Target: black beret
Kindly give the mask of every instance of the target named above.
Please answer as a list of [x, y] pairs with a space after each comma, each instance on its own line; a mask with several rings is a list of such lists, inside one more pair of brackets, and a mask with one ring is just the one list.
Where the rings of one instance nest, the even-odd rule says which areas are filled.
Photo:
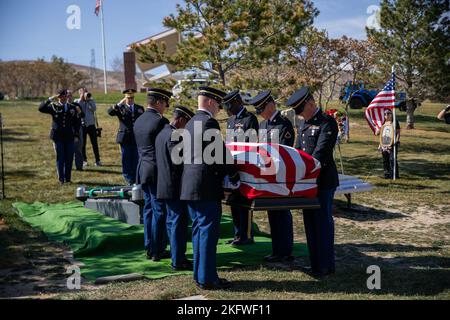
[[306, 86], [300, 89], [292, 94], [292, 95], [285, 104], [287, 106], [295, 110], [297, 114], [299, 114], [303, 111], [305, 104], [309, 99], [312, 96], [310, 88]]
[[157, 88], [149, 88], [147, 92], [147, 96], [152, 96], [157, 98], [161, 98], [165, 100], [169, 101], [172, 96], [173, 96], [172, 92], [163, 89]]
[[198, 95], [201, 96], [201, 95], [206, 96], [215, 100], [220, 104], [222, 103], [223, 99], [226, 95], [226, 93], [218, 89], [206, 86], [201, 86], [203, 87], [199, 87], [199, 90]]
[[179, 115], [183, 117], [188, 120], [190, 120], [194, 115], [194, 114], [189, 108], [182, 106], [175, 106], [174, 113]]

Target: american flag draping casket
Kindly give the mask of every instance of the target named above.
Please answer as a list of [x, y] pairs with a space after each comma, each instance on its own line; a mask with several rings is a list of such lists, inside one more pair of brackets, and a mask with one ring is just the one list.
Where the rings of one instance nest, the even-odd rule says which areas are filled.
[[283, 145], [271, 143], [252, 143], [236, 142], [225, 144], [232, 154], [235, 164], [239, 171], [241, 183], [240, 190], [241, 194], [248, 199], [282, 197], [300, 197], [311, 198], [316, 197], [317, 191], [316, 180], [320, 172], [320, 162], [311, 156], [297, 149]]

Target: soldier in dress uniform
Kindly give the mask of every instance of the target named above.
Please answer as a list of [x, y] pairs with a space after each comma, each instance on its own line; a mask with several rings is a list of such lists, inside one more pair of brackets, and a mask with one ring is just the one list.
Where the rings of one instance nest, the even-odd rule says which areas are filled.
[[[293, 146], [295, 138], [295, 134], [292, 123], [286, 118], [282, 116], [280, 111], [277, 110], [275, 102], [271, 95], [271, 91], [264, 91], [248, 102], [255, 107], [257, 114], [262, 116], [265, 120], [261, 122], [259, 126], [260, 136], [260, 142], [275, 142], [289, 146]], [[293, 224], [291, 210], [270, 210], [268, 213], [272, 239], [272, 254], [265, 257], [265, 261], [272, 262], [289, 261], [293, 260], [292, 252], [293, 250]]]
[[169, 238], [173, 270], [193, 270], [192, 262], [186, 258], [186, 246], [188, 234], [188, 225], [189, 215], [186, 201], [180, 200], [181, 182], [181, 178], [183, 170], [183, 163], [180, 161], [172, 161], [172, 153], [174, 152], [182, 158], [182, 133], [180, 129], [184, 129], [187, 123], [195, 114], [185, 106], [176, 106], [174, 110], [172, 120], [170, 124], [166, 124], [158, 135], [156, 139], [157, 187], [157, 198], [164, 201], [167, 212], [167, 226]]
[[[245, 107], [241, 96], [239, 90], [235, 90], [224, 96], [223, 104], [228, 115], [230, 116], [227, 121], [227, 142], [256, 142], [258, 141], [257, 137], [259, 126], [258, 120], [254, 114], [249, 112]], [[236, 246], [250, 244], [254, 243], [253, 237], [252, 218], [252, 213], [246, 208], [231, 206], [234, 228], [234, 239], [230, 240], [229, 244]], [[237, 189], [232, 196], [237, 197], [243, 197]]]
[[[80, 123], [77, 111], [75, 105], [68, 103], [67, 98], [67, 89], [63, 89], [59, 91], [57, 96], [54, 96], [41, 103], [38, 110], [43, 113], [50, 114], [52, 117], [52, 126], [50, 134], [50, 139], [54, 140], [54, 145], [56, 152], [56, 161], [58, 177], [60, 184], [71, 182], [71, 174], [74, 155], [74, 142], [78, 140]], [[58, 101], [55, 101], [57, 97]]]
[[286, 103], [286, 106], [293, 108], [297, 114], [303, 117], [305, 121], [299, 129], [296, 147], [297, 148], [311, 155], [321, 162], [321, 169], [320, 174], [317, 180], [318, 190], [318, 198], [320, 205], [320, 209], [316, 210], [303, 210], [305, 230], [308, 244], [311, 268], [305, 269], [305, 271], [315, 276], [322, 276], [334, 273], [335, 269], [334, 244], [334, 224], [332, 214], [332, 209], [333, 199], [336, 188], [339, 184], [338, 175], [333, 155], [333, 151], [336, 141], [338, 133], [338, 128], [337, 123], [334, 118], [325, 113], [316, 105], [309, 87], [303, 87], [292, 95]]
[[134, 103], [134, 95], [137, 91], [133, 89], [128, 89], [123, 91], [125, 97], [118, 103], [108, 109], [108, 114], [111, 116], [117, 116], [119, 120], [119, 130], [117, 134], [116, 142], [120, 145], [122, 158], [122, 173], [126, 181], [129, 185], [133, 185], [135, 183], [137, 166], [139, 157], [134, 134], [133, 129], [135, 122], [144, 112], [144, 108], [141, 106]]
[[[193, 276], [197, 286], [203, 289], [225, 289], [230, 287], [231, 283], [224, 279], [219, 278], [216, 269], [216, 247], [218, 242], [221, 216], [222, 210], [221, 201], [224, 197], [223, 184], [224, 177], [228, 176], [235, 189], [239, 188], [239, 175], [233, 163], [231, 155], [224, 145], [220, 132], [220, 127], [218, 122], [215, 118], [219, 111], [225, 93], [217, 89], [209, 87], [200, 87], [198, 95], [198, 111], [186, 126], [186, 136], [183, 140], [184, 145], [189, 147], [189, 153], [184, 147], [184, 165], [183, 169], [181, 193], [180, 200], [187, 200], [188, 210], [192, 220], [192, 234], [194, 265]], [[212, 150], [216, 150], [221, 149], [222, 158], [217, 160]], [[209, 158], [214, 155], [214, 159]]]
[[141, 184], [144, 194], [144, 207], [143, 211], [144, 229], [144, 242], [148, 258], [154, 261], [170, 257], [170, 253], [165, 250], [168, 242], [166, 223], [167, 214], [165, 205], [162, 200], [157, 199], [157, 177], [156, 148], [155, 143], [157, 136], [169, 121], [163, 115], [169, 107], [169, 101], [172, 96], [172, 93], [163, 89], [155, 88], [149, 88], [147, 94], [147, 109], [137, 120], [134, 126], [134, 133], [139, 154], [139, 160], [137, 170], [137, 184]]
[[83, 139], [83, 129], [85, 117], [85, 115], [81, 108], [80, 104], [76, 101], [73, 101], [73, 96], [71, 91], [67, 89], [67, 98], [68, 103], [70, 103], [76, 106], [77, 113], [78, 117], [80, 130], [79, 131], [78, 138], [79, 136], [78, 141], [74, 143], [74, 157], [75, 167], [77, 171], [82, 171], [83, 169], [83, 160], [84, 160], [82, 151]]

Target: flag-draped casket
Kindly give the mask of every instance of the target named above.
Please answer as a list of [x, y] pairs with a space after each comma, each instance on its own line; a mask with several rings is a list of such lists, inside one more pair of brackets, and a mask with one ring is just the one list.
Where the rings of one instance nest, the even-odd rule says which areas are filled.
[[241, 194], [248, 199], [282, 197], [300, 197], [311, 198], [316, 197], [317, 189], [316, 180], [320, 171], [320, 162], [311, 156], [297, 149], [283, 145], [268, 143], [249, 143], [238, 142], [226, 144], [227, 148], [231, 151], [235, 164], [239, 171], [241, 183], [240, 190]]

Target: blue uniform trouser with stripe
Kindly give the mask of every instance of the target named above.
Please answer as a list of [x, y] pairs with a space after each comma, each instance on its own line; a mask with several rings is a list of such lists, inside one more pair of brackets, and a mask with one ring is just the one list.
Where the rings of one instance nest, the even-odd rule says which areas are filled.
[[167, 226], [169, 238], [171, 255], [172, 261], [172, 266], [176, 267], [182, 265], [186, 260], [186, 248], [188, 233], [188, 221], [189, 217], [188, 209], [186, 201], [173, 199], [175, 200], [164, 200], [166, 205], [167, 213]]
[[146, 250], [151, 251], [153, 255], [157, 255], [163, 253], [168, 243], [168, 238], [166, 224], [166, 217], [167, 217], [165, 205], [163, 201], [156, 198], [156, 184], [151, 185], [143, 184], [142, 189], [144, 193], [143, 221], [144, 225], [144, 243]]
[[83, 168], [83, 163], [84, 159], [83, 154], [83, 130], [81, 127], [80, 130], [78, 142], [75, 142], [74, 145], [74, 150], [75, 168], [78, 170], [82, 170]]
[[56, 163], [58, 175], [59, 182], [66, 182], [71, 181], [71, 174], [74, 156], [74, 141], [66, 142], [68, 141], [55, 141], [56, 159]]
[[131, 184], [135, 183], [136, 175], [136, 171], [138, 163], [139, 158], [137, 146], [135, 144], [125, 145], [121, 144], [122, 166], [122, 172], [123, 176], [127, 182]]
[[216, 250], [219, 237], [220, 227], [220, 221], [222, 212], [221, 201], [200, 201], [188, 201], [188, 208], [192, 221], [193, 266], [193, 276], [195, 281], [200, 284], [208, 284], [217, 283], [219, 278], [218, 277], [216, 266]]
[[312, 210], [304, 210], [303, 214], [304, 220], [305, 230], [308, 246], [311, 265], [311, 268], [316, 271], [327, 271], [331, 269], [335, 269], [334, 240], [334, 223], [332, 215], [332, 207], [335, 190], [334, 188], [332, 189], [319, 189], [318, 194], [318, 198], [320, 205], [320, 209]]
[[268, 211], [268, 215], [271, 233], [272, 241], [272, 254], [275, 256], [288, 256], [292, 254], [293, 248], [293, 224], [292, 215], [290, 210], [272, 210]]
[[235, 238], [239, 238], [239, 239], [244, 241], [253, 238], [252, 215], [248, 208], [236, 207], [232, 206], [231, 209], [233, 220], [234, 230], [234, 234]]

